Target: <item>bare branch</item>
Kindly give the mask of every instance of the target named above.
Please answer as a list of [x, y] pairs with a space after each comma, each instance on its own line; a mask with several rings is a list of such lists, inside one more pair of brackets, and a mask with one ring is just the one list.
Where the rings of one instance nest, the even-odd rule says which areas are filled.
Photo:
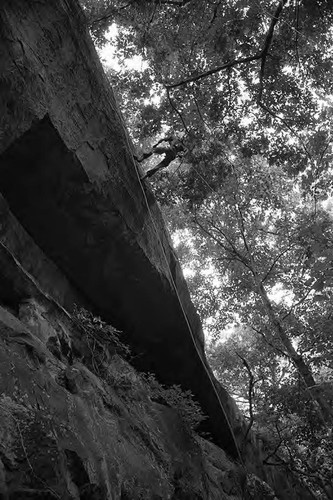
[[260, 53], [247, 57], [234, 60], [212, 69], [194, 76], [189, 77], [179, 82], [165, 86], [168, 90], [190, 83], [191, 83], [224, 70], [230, 68], [237, 66], [237, 65], [246, 63], [261, 59], [261, 51]]

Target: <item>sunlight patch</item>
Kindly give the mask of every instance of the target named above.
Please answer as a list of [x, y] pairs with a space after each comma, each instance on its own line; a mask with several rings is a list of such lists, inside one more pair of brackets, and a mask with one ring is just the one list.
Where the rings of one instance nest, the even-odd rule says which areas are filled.
[[294, 296], [294, 295], [291, 291], [284, 288], [282, 284], [281, 283], [277, 283], [274, 287], [272, 287], [271, 291], [267, 293], [268, 298], [276, 304], [284, 304], [289, 307], [291, 307], [293, 302]]

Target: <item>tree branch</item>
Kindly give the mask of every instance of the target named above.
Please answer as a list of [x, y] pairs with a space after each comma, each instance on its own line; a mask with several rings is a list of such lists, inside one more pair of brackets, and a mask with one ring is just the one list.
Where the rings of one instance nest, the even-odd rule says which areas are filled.
[[251, 369], [247, 360], [243, 357], [237, 352], [236, 353], [236, 354], [242, 361], [249, 375], [249, 386], [248, 390], [249, 404], [249, 408], [250, 420], [243, 441], [245, 442], [247, 437], [254, 422], [253, 405], [254, 391], [254, 387], [255, 383], [253, 374]]
[[199, 74], [187, 78], [177, 83], [166, 85], [166, 89], [171, 89], [197, 81], [201, 79], [235, 66], [259, 60], [261, 60], [260, 77], [259, 96], [258, 100], [262, 99], [261, 98], [264, 73], [264, 69], [269, 48], [271, 44], [274, 32], [274, 30], [283, 9], [288, 0], [280, 0], [272, 19], [267, 33], [265, 39], [262, 49], [254, 55], [232, 60], [217, 67]]
[[189, 77], [179, 82], [165, 86], [168, 90], [190, 83], [194, 82], [206, 77], [235, 66], [246, 63], [261, 59], [261, 51], [260, 53], [247, 57], [239, 59], [234, 60], [212, 69], [194, 76]]
[[128, 3], [122, 6], [117, 9], [112, 9], [111, 13], [109, 13], [110, 11], [108, 8], [103, 15], [97, 18], [91, 20], [89, 24], [89, 28], [93, 28], [94, 25], [113, 18], [117, 12], [127, 8], [128, 7], [135, 2], [133, 1], [135, 0], [130, 0]]
[[272, 271], [275, 266], [282, 256], [290, 250], [291, 250], [291, 246], [290, 246], [279, 254], [278, 255], [273, 261], [270, 267], [265, 276], [262, 280], [262, 284], [266, 280]]
[[[113, 11], [110, 13], [108, 13], [107, 9], [103, 15], [90, 21], [89, 27], [92, 28], [94, 25], [110, 19], [114, 18], [115, 14], [125, 9], [131, 5], [136, 1], [134, 0], [130, 0], [128, 3], [118, 8], [113, 8]], [[154, 12], [152, 17], [149, 22], [151, 23], [155, 13], [156, 8], [160, 5], [168, 5], [178, 7], [182, 7], [193, 0], [178, 0], [180, 1], [172, 0], [155, 0], [152, 2], [155, 6]]]
[[258, 103], [261, 99], [263, 89], [263, 85], [265, 65], [269, 49], [272, 42], [275, 27], [278, 21], [282, 11], [284, 7], [288, 0], [280, 0], [272, 19], [270, 26], [267, 33], [261, 54], [261, 59], [260, 78], [258, 98]]
[[249, 325], [252, 330], [261, 335], [265, 342], [276, 351], [283, 356], [289, 359], [290, 359], [290, 356], [285, 352], [281, 349], [276, 346], [269, 341], [264, 333], [260, 330], [251, 325]]
[[167, 87], [167, 96], [169, 103], [172, 108], [178, 115], [179, 116], [184, 128], [189, 135], [189, 130], [186, 124], [182, 115], [178, 109], [177, 109], [172, 100], [170, 96], [169, 90]]
[[282, 317], [282, 321], [286, 319], [291, 313], [293, 310], [294, 309], [304, 302], [310, 293], [313, 289], [313, 285], [311, 288], [310, 286], [308, 290], [305, 294], [299, 301], [292, 305], [287, 313]]
[[271, 464], [268, 460], [273, 457], [273, 456], [279, 460], [281, 460], [281, 463], [280, 464], [276, 464], [274, 462], [274, 465], [281, 465], [282, 462], [283, 464], [284, 463], [282, 459], [278, 456], [276, 456], [276, 454], [283, 443], [283, 440], [280, 434], [279, 435], [279, 441], [273, 451], [267, 455], [265, 459], [263, 460], [263, 464], [267, 465], [271, 465]]
[[186, 5], [188, 3], [192, 1], [193, 0], [178, 0], [180, 1], [174, 0], [155, 0], [156, 5], [157, 4], [161, 4], [175, 6], [182, 7]]
[[236, 260], [243, 264], [246, 267], [251, 271], [250, 267], [249, 266], [244, 260], [243, 256], [239, 254], [237, 250], [230, 241], [220, 229], [219, 231], [221, 234], [226, 240], [230, 247], [229, 247], [222, 242], [218, 237], [216, 237], [212, 231], [210, 231], [201, 224], [198, 219], [195, 215], [194, 220], [195, 222], [204, 233], [210, 238], [228, 254], [232, 256], [232, 260]]
[[254, 275], [254, 271], [248, 259], [243, 255], [242, 255], [232, 242], [232, 240], [217, 226], [211, 221], [210, 222], [211, 226], [219, 233], [220, 233], [226, 241], [230, 248], [221, 244], [219, 238], [216, 238], [212, 232], [207, 230], [202, 226], [201, 227], [202, 230], [215, 241], [223, 247], [226, 252], [233, 256], [233, 260], [237, 260], [247, 268]]
[[194, 96], [194, 102], [196, 106], [198, 113], [199, 116], [204, 125], [208, 130], [211, 134], [211, 129], [209, 125], [207, 123], [203, 117], [202, 113], [196, 98]]
[[306, 144], [304, 142], [287, 122], [286, 120], [273, 111], [268, 107], [259, 99], [258, 98], [257, 102], [260, 107], [266, 112], [271, 115], [274, 119], [280, 120], [283, 124], [300, 143], [304, 150], [306, 155], [311, 162], [312, 158], [312, 157], [310, 153], [307, 148]]
[[[222, 236], [226, 241], [232, 250], [232, 254], [233, 253], [241, 258], [243, 258], [243, 257], [239, 252], [235, 246], [232, 241], [221, 228], [214, 223], [213, 220], [210, 220], [210, 224], [214, 230], [215, 229], [218, 233], [220, 233]], [[231, 253], [230, 250], [229, 248], [229, 253]]]
[[251, 253], [245, 234], [244, 218], [241, 210], [238, 203], [235, 195], [234, 194], [234, 198], [237, 205], [237, 209], [240, 219], [240, 225], [239, 227], [243, 241], [246, 252], [247, 252], [250, 259], [251, 260], [252, 260], [252, 256]]
[[234, 198], [237, 204], [237, 210], [239, 214], [240, 218], [240, 227], [239, 227], [243, 241], [248, 257], [247, 260], [249, 263], [249, 267], [252, 273], [253, 277], [255, 281], [259, 279], [258, 274], [256, 270], [255, 262], [245, 235], [245, 231], [244, 218], [242, 212], [238, 203], [235, 196], [234, 197]]

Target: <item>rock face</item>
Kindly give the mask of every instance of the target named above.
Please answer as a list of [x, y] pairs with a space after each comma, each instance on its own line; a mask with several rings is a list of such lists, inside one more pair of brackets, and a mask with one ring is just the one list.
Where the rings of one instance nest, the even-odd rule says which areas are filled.
[[81, 12], [74, 1], [32, 1], [6, 0], [2, 2], [1, 23], [1, 99], [0, 190], [12, 212], [37, 245], [64, 274], [92, 311], [127, 333], [127, 341], [135, 351], [137, 368], [155, 372], [163, 383], [180, 383], [195, 393], [209, 419], [206, 424], [216, 443], [224, 447], [232, 456], [237, 457], [237, 450], [204, 357], [201, 326], [188, 294], [187, 287], [167, 235], [161, 215], [148, 185], [141, 184], [131, 152], [131, 148], [113, 95], [105, 79], [93, 46], [86, 33]]
[[112, 356], [107, 365], [107, 377], [102, 378], [77, 359], [68, 360], [76, 342], [82, 343], [66, 314], [55, 304], [40, 295], [38, 300], [34, 298], [21, 304], [18, 318], [0, 306], [0, 357], [2, 393], [0, 397], [0, 497], [7, 500], [30, 499], [102, 500], [111, 499], [133, 500], [140, 499], [241, 499], [244, 473], [231, 463], [223, 452], [212, 444], [193, 437], [173, 410], [150, 400], [140, 378], [133, 368], [118, 356]]
[[[238, 460], [244, 434], [244, 424], [231, 398], [215, 380], [206, 362], [202, 330], [157, 205], [148, 185], [140, 180], [122, 119], [87, 32], [82, 14], [75, 0], [2, 0], [0, 11], [0, 322], [1, 357], [0, 370], [1, 397], [0, 402], [0, 481], [2, 498], [127, 499], [191, 499], [239, 498], [243, 496], [244, 471], [225, 457]], [[175, 412], [150, 400], [135, 382], [138, 375], [128, 364], [117, 365], [117, 358], [108, 357], [108, 367], [114, 373], [111, 382], [100, 378], [93, 366], [87, 366], [86, 346], [73, 327], [69, 318], [75, 304], [83, 306], [124, 332], [124, 341], [131, 346], [135, 369], [154, 373], [163, 384], [180, 384], [193, 392], [207, 417], [200, 431], [208, 431], [215, 445], [194, 437], [184, 430]], [[257, 448], [249, 441], [245, 455], [247, 468], [266, 476], [259, 466]], [[267, 477], [281, 492], [281, 498], [298, 498], [289, 488], [289, 480], [284, 484], [269, 473]], [[115, 380], [124, 371], [132, 381], [120, 395]]]

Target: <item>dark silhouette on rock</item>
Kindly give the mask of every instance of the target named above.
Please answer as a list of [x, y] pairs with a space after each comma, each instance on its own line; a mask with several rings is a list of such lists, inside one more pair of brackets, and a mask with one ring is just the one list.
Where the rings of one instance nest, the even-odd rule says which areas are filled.
[[[153, 176], [157, 172], [166, 168], [178, 157], [186, 152], [186, 148], [185, 147], [180, 140], [171, 136], [161, 140], [154, 146], [150, 152], [144, 153], [140, 159], [136, 160], [141, 163], [143, 161], [149, 158], [153, 155], [164, 155], [164, 157], [155, 167], [148, 169], [142, 177], [142, 179], [149, 178]], [[167, 143], [167, 145], [161, 146], [160, 143]]]

